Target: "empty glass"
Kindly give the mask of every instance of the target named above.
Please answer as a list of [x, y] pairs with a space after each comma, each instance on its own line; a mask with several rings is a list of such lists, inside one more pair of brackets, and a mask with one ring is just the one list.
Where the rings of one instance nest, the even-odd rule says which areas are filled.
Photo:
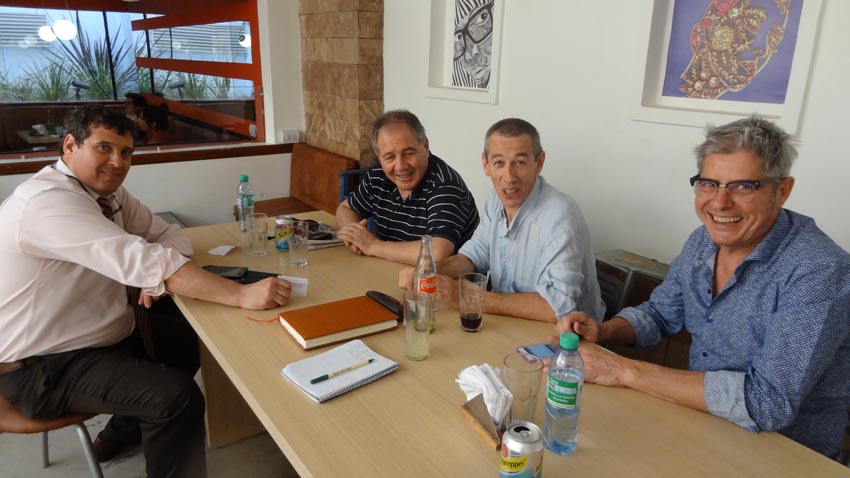
[[505, 386], [511, 391], [513, 398], [509, 418], [505, 421], [509, 424], [516, 420], [525, 420], [532, 421], [535, 409], [542, 376], [543, 362], [534, 356], [517, 352], [509, 354], [504, 358], [502, 372], [502, 379]]
[[268, 221], [267, 214], [263, 213], [254, 213], [249, 215], [248, 220], [248, 240], [250, 255], [260, 257], [267, 255], [266, 246], [268, 227]]
[[308, 265], [307, 255], [309, 240], [309, 223], [305, 221], [296, 221], [294, 224], [293, 232], [289, 239], [290, 266], [302, 267]]

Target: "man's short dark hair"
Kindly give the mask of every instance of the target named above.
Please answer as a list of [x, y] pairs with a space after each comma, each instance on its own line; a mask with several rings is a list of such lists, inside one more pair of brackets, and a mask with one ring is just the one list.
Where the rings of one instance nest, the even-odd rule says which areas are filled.
[[139, 94], [130, 92], [125, 93], [125, 97], [131, 101], [137, 108], [141, 108], [147, 106], [147, 102], [145, 98]]
[[420, 144], [424, 144], [427, 139], [425, 129], [418, 118], [412, 113], [406, 110], [392, 110], [384, 113], [374, 121], [371, 139], [373, 151], [378, 154], [377, 138], [380, 129], [385, 126], [392, 123], [406, 123], [416, 137]]
[[[134, 136], [135, 128], [134, 123], [123, 113], [109, 110], [102, 104], [85, 104], [74, 109], [64, 116], [65, 134], [70, 134], [77, 145], [81, 145], [91, 134], [92, 128], [102, 127], [120, 135]], [[64, 148], [60, 142], [60, 154], [64, 154]]]
[[141, 111], [141, 119], [150, 126], [156, 124], [157, 130], [167, 130], [169, 126], [169, 118], [167, 105], [164, 104], [160, 106], [145, 106]]
[[485, 135], [484, 148], [485, 157], [488, 157], [489, 150], [488, 147], [488, 141], [492, 134], [498, 134], [501, 136], [512, 138], [527, 135], [532, 139], [532, 148], [535, 162], [543, 151], [538, 130], [530, 123], [524, 120], [517, 118], [507, 118], [499, 121], [492, 125], [487, 131]]

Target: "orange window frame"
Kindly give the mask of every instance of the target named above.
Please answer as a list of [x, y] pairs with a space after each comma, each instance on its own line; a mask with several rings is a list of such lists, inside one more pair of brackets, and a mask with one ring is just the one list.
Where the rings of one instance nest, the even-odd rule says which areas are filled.
[[[259, 51], [260, 37], [258, 23], [258, 14], [256, 2], [239, 2], [217, 7], [177, 11], [170, 11], [161, 16], [131, 21], [132, 31], [140, 31], [234, 21], [245, 21], [249, 23], [252, 40], [251, 57], [251, 64], [136, 57], [136, 67], [147, 68], [243, 79], [253, 82], [256, 117], [259, 121], [251, 121], [243, 118], [207, 110], [177, 101], [156, 97], [156, 102], [168, 104], [169, 111], [244, 135], [252, 137], [259, 142], [265, 141], [265, 130], [262, 76]], [[149, 101], [155, 98], [150, 95], [146, 95]]]

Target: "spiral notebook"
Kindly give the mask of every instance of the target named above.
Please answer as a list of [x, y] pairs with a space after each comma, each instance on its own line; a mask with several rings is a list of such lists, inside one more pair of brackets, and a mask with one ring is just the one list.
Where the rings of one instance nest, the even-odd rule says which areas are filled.
[[[353, 340], [327, 351], [296, 362], [289, 363], [281, 370], [281, 374], [288, 380], [297, 386], [316, 402], [320, 403], [331, 399], [379, 379], [393, 372], [398, 369], [398, 363], [376, 353], [360, 340]], [[317, 383], [313, 384], [311, 380], [346, 368], [369, 359], [374, 359], [371, 363]]]

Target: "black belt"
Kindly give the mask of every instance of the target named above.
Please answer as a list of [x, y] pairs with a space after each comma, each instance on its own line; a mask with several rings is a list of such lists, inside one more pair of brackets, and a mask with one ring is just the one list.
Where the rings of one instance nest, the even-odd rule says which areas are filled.
[[0, 363], [0, 375], [4, 375], [23, 368], [29, 367], [37, 363], [43, 359], [40, 357], [37, 356], [33, 357], [28, 357], [21, 360], [12, 362]]

